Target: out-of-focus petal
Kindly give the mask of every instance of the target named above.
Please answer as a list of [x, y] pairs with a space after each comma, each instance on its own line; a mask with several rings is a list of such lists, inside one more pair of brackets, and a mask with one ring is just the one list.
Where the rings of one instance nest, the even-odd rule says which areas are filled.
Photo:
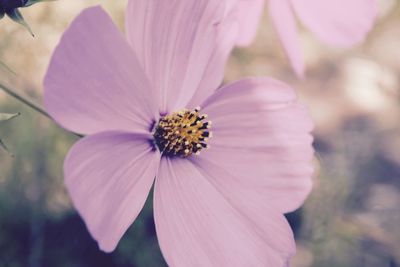
[[149, 83], [138, 61], [131, 48], [122, 35], [101, 7], [93, 7], [85, 10], [76, 18], [63, 36], [54, 53], [44, 81], [45, 92], [44, 96], [46, 109], [56, 121], [69, 130], [85, 134], [89, 134], [107, 130], [119, 130], [148, 131], [152, 121], [158, 119], [158, 110], [154, 102]]
[[[289, 257], [293, 254], [295, 249], [293, 237], [290, 228], [282, 215], [267, 209], [263, 213], [264, 218], [261, 222], [244, 214], [229, 202], [196, 167], [189, 159], [172, 159], [166, 158], [161, 161], [160, 171], [156, 179], [154, 198], [154, 206], [156, 229], [162, 252], [168, 264], [175, 267], [192, 266], [263, 266], [271, 267], [285, 266]], [[214, 173], [224, 180], [223, 173]]]
[[238, 46], [247, 46], [251, 44], [255, 38], [257, 33], [259, 24], [263, 13], [265, 0], [238, 0], [236, 8], [238, 13], [239, 18], [240, 28], [237, 43]]
[[[205, 102], [203, 112], [207, 114], [212, 122], [212, 129], [213, 136], [209, 141], [211, 148], [200, 155], [196, 161], [214, 179], [213, 183], [233, 201], [239, 205], [259, 205], [261, 211], [266, 203], [282, 212], [288, 212], [297, 209], [304, 201], [311, 189], [312, 185], [311, 177], [313, 172], [312, 163], [313, 152], [312, 143], [313, 139], [310, 133], [313, 127], [310, 117], [306, 109], [296, 101], [295, 95], [292, 89], [283, 83], [267, 78], [254, 78], [240, 81], [222, 88]], [[225, 174], [220, 177], [211, 175], [216, 172]]]
[[272, 21], [279, 36], [281, 42], [284, 48], [292, 66], [296, 73], [300, 77], [304, 77], [304, 61], [297, 29], [295, 18], [289, 0], [269, 0], [269, 10]]
[[72, 201], [77, 210], [84, 220], [90, 233], [103, 251], [109, 252], [113, 251], [124, 233], [136, 218], [143, 206], [154, 180], [160, 160], [160, 153], [155, 151], [149, 141], [151, 137], [147, 135], [118, 132], [104, 132], [83, 138], [73, 146], [68, 155], [64, 164], [65, 182]]
[[[219, 50], [218, 35], [218, 26], [223, 21], [225, 14], [225, 1], [193, 0], [171, 0], [167, 1], [149, 0], [129, 0], [126, 17], [126, 25], [128, 40], [135, 51], [149, 78], [150, 77], [154, 87], [159, 91], [160, 113], [169, 113], [186, 106], [204, 79], [210, 79], [206, 74], [209, 66], [209, 62], [214, 60], [214, 52]], [[224, 68], [223, 64], [218, 64], [219, 68]], [[209, 90], [203, 88], [199, 90]]]
[[371, 29], [377, 15], [377, 0], [294, 0], [290, 0], [295, 11], [303, 23], [323, 41], [332, 45], [349, 46], [362, 42], [365, 38], [367, 34]]

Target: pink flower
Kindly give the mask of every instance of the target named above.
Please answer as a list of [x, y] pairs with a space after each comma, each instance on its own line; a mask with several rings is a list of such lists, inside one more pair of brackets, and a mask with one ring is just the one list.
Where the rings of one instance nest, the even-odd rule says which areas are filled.
[[[294, 70], [301, 78], [304, 74], [304, 62], [297, 30], [295, 14], [297, 15], [301, 22], [317, 36], [321, 40], [329, 44], [337, 46], [348, 47], [362, 42], [372, 27], [377, 15], [377, 0], [268, 0], [268, 7], [271, 18], [284, 48]], [[229, 10], [237, 8], [239, 20], [241, 26], [237, 43], [240, 46], [247, 46], [252, 42], [256, 34], [258, 26], [263, 10], [265, 0], [229, 0]]]
[[64, 166], [66, 185], [74, 205], [84, 220], [90, 233], [104, 251], [111, 252], [140, 212], [154, 182], [154, 214], [157, 233], [163, 255], [170, 266], [284, 266], [295, 251], [293, 235], [283, 213], [294, 210], [301, 205], [311, 189], [312, 124], [305, 108], [297, 102], [295, 92], [285, 84], [269, 78], [249, 78], [227, 85], [216, 91], [223, 78], [224, 64], [237, 36], [232, 27], [233, 20], [224, 18], [224, 1], [194, 0], [176, 1], [130, 0], [126, 14], [127, 41], [102, 9], [97, 7], [83, 11], [65, 33], [54, 53], [45, 80], [45, 104], [48, 111], [59, 124], [69, 130], [87, 135], [74, 145], [67, 156]]

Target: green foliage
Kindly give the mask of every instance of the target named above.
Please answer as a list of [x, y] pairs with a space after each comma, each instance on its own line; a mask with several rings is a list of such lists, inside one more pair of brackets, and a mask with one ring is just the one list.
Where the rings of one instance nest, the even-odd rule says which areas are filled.
[[[2, 122], [10, 120], [20, 115], [20, 113], [0, 113], [0, 122]], [[7, 147], [0, 137], [0, 148], [4, 149], [5, 151], [9, 152], [9, 151]]]
[[22, 15], [17, 8], [6, 11], [6, 15], [15, 22], [21, 25], [27, 29], [33, 37], [34, 35], [30, 27], [24, 19]]
[[56, 1], [54, 0], [29, 0], [24, 3], [25, 1], [20, 2], [16, 3], [12, 3], [4, 6], [0, 3], [0, 19], [1, 19], [6, 15], [12, 20], [26, 28], [30, 33], [33, 37], [34, 36], [33, 32], [28, 24], [23, 17], [18, 8], [20, 8], [27, 7], [40, 2], [51, 1]]
[[100, 266], [115, 267], [162, 267], [167, 266], [162, 256], [157, 240], [153, 218], [152, 195], [149, 196], [146, 205], [135, 222], [129, 229], [114, 252], [107, 254], [100, 251], [96, 243], [90, 235], [83, 221], [71, 204], [64, 186], [62, 166], [66, 154], [71, 146], [78, 139], [74, 135], [66, 132], [44, 117], [33, 111], [28, 107], [13, 101], [7, 101], [0, 104], [5, 110], [19, 110], [23, 115], [8, 123], [0, 123], [1, 133], [16, 156], [12, 158], [0, 152], [0, 267], [7, 266], [13, 267], [32, 266], [48, 267], [52, 266], [63, 267], [79, 266], [84, 267]]

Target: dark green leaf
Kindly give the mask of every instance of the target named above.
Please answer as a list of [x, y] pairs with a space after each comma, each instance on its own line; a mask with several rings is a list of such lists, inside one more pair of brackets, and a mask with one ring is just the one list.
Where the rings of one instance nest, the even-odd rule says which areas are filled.
[[34, 35], [31, 29], [24, 19], [22, 15], [19, 11], [18, 9], [12, 9], [7, 11], [6, 12], [7, 16], [11, 18], [14, 21], [25, 27], [31, 34], [33, 37]]

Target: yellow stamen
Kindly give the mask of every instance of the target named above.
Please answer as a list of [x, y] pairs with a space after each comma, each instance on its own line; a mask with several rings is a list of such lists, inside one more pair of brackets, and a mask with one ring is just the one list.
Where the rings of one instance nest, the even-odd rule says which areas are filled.
[[162, 153], [167, 156], [174, 156], [187, 157], [193, 154], [198, 155], [202, 149], [210, 147], [206, 143], [212, 134], [209, 130], [211, 127], [211, 121], [203, 121], [208, 116], [205, 114], [199, 115], [200, 107], [197, 107], [192, 111], [184, 109], [165, 116], [160, 119], [155, 129], [154, 136], [155, 143]]

